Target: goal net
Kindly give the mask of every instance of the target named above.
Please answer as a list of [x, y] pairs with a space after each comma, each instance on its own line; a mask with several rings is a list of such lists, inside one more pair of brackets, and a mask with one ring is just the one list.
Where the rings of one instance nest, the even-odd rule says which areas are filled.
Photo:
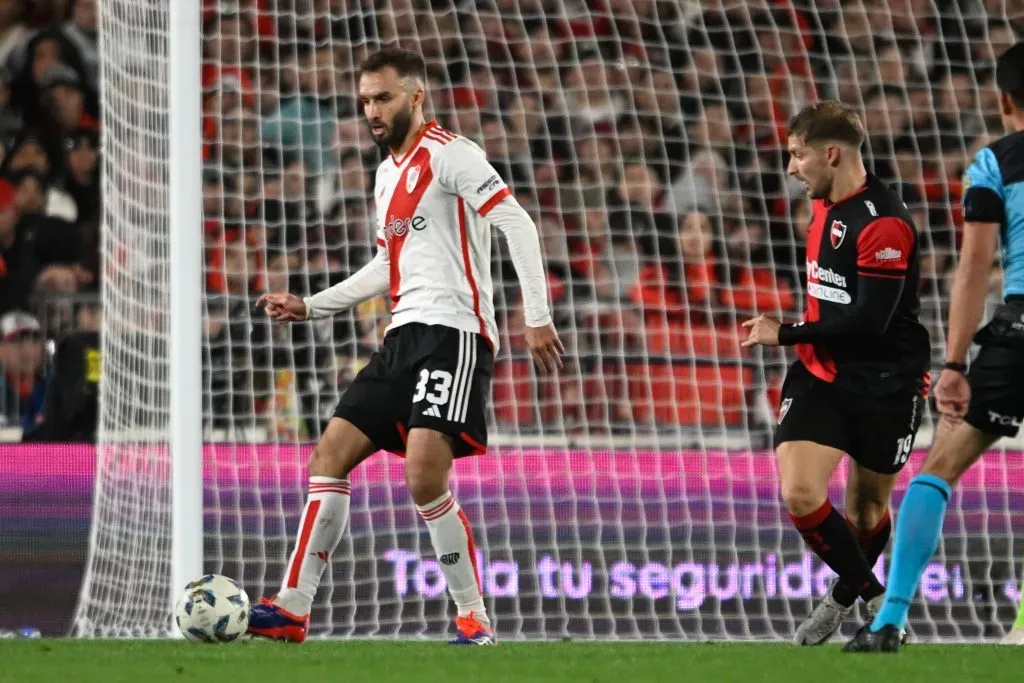
[[[536, 378], [524, 348], [518, 284], [501, 239], [494, 243], [495, 302], [502, 339], [493, 382], [490, 455], [458, 461], [452, 487], [475, 529], [483, 587], [499, 633], [505, 638], [712, 639], [787, 638], [824, 591], [831, 574], [804, 546], [780, 502], [770, 445], [787, 355], [741, 349], [739, 323], [759, 312], [796, 320], [802, 309], [808, 203], [785, 173], [786, 122], [803, 104], [833, 96], [860, 107], [870, 135], [866, 155], [873, 172], [898, 186], [921, 231], [923, 317], [941, 362], [944, 318], [960, 225], [961, 174], [974, 152], [1000, 133], [994, 90], [994, 57], [1022, 34], [1024, 9], [1000, 0], [802, 2], [730, 0], [242, 0], [207, 4], [204, 11], [202, 192], [204, 251], [203, 369], [205, 570], [234, 576], [254, 596], [274, 593], [283, 574], [306, 492], [305, 460], [341, 393], [376, 347], [389, 317], [386, 300], [369, 301], [331, 320], [272, 327], [253, 303], [262, 291], [316, 292], [356, 271], [373, 253], [372, 173], [379, 160], [354, 97], [357, 64], [378, 45], [397, 42], [427, 57], [428, 116], [480, 143], [540, 229], [557, 326], [568, 350], [567, 367], [555, 378]], [[100, 5], [105, 198], [103, 388], [91, 552], [74, 630], [81, 635], [165, 635], [170, 629], [170, 473], [168, 449], [167, 303], [168, 207], [167, 0], [107, 0]], [[444, 579], [404, 486], [401, 459], [382, 452], [354, 472], [351, 523], [314, 604], [311, 632], [318, 636], [439, 637], [450, 626]], [[1001, 635], [1016, 602], [1024, 545], [1013, 540], [1010, 524], [1024, 502], [1024, 457], [1021, 441], [1007, 441], [966, 476], [950, 504], [943, 544], [926, 571], [910, 623], [918, 638], [982, 639]], [[895, 510], [932, 434], [930, 413], [894, 497]], [[840, 473], [830, 493], [841, 504], [845, 477]], [[992, 301], [999, 299], [999, 265], [992, 270]]]

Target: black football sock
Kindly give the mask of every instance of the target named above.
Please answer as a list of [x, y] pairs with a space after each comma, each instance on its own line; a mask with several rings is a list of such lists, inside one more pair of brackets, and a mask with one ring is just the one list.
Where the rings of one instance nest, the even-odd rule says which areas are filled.
[[810, 548], [839, 576], [841, 581], [855, 588], [855, 597], [859, 595], [866, 601], [883, 593], [884, 589], [875, 577], [856, 537], [844, 518], [832, 506], [828, 499], [822, 506], [810, 514], [800, 517], [791, 516], [793, 523]]
[[[883, 517], [872, 529], [864, 531], [855, 526], [847, 519], [847, 523], [858, 540], [861, 549], [869, 566], [873, 568], [887, 545], [892, 531], [892, 526], [890, 513], [888, 508]], [[840, 580], [833, 589], [832, 596], [836, 601], [845, 606], [853, 605], [858, 596], [858, 591], [852, 585]]]

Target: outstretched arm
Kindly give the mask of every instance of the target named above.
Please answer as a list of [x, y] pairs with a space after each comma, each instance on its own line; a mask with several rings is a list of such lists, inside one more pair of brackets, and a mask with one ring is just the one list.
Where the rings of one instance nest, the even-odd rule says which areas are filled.
[[266, 308], [267, 313], [275, 322], [282, 323], [322, 318], [349, 308], [365, 300], [387, 292], [390, 280], [390, 265], [386, 243], [378, 234], [378, 251], [372, 260], [349, 278], [310, 297], [301, 298], [289, 293], [270, 293], [262, 295], [257, 301], [256, 306]]
[[782, 325], [779, 331], [779, 345], [788, 345], [802, 343], [822, 343], [843, 339], [855, 334], [883, 334], [887, 328], [902, 294], [904, 283], [904, 276], [889, 276], [861, 273], [858, 278], [858, 301], [845, 315], [833, 317], [823, 321]]
[[347, 309], [363, 301], [388, 292], [390, 278], [390, 268], [386, 246], [380, 246], [373, 259], [350, 277], [335, 285], [302, 300], [305, 305], [306, 319], [314, 319], [326, 317]]

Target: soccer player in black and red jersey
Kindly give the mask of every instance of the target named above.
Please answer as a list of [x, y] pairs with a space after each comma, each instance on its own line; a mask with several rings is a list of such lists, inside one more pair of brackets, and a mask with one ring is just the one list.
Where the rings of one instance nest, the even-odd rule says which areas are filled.
[[[897, 474], [907, 462], [920, 421], [927, 385], [930, 346], [927, 331], [918, 321], [919, 239], [908, 210], [896, 193], [866, 171], [860, 152], [866, 134], [855, 111], [842, 103], [826, 100], [803, 109], [790, 124], [788, 173], [804, 184], [814, 207], [806, 245], [807, 299], [802, 323], [784, 324], [763, 315], [743, 323], [750, 331], [744, 345], [794, 345], [797, 359], [787, 370], [775, 439], [782, 497], [794, 524], [813, 551], [838, 574], [824, 599], [796, 629], [795, 642], [803, 646], [825, 643], [838, 629], [860, 597], [872, 616], [880, 607], [884, 589], [871, 570], [887, 543], [891, 530], [889, 499]], [[846, 453], [852, 458], [846, 490], [846, 518], [834, 509], [828, 497], [829, 480]]]

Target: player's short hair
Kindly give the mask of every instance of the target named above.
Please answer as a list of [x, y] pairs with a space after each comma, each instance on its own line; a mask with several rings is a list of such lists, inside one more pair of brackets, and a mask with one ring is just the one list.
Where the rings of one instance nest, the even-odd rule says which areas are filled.
[[996, 84], [999, 90], [1008, 95], [1017, 107], [1024, 108], [1024, 41], [1019, 41], [1004, 52], [997, 60], [996, 73]]
[[411, 77], [425, 79], [426, 67], [423, 57], [414, 51], [402, 49], [396, 46], [390, 46], [381, 49], [367, 57], [360, 66], [359, 74], [376, 73], [390, 67], [395, 69], [401, 78]]
[[836, 100], [826, 100], [805, 107], [789, 123], [789, 135], [800, 137], [807, 145], [829, 142], [845, 144], [858, 149], [862, 146], [866, 138], [866, 134], [856, 110], [852, 107]]

